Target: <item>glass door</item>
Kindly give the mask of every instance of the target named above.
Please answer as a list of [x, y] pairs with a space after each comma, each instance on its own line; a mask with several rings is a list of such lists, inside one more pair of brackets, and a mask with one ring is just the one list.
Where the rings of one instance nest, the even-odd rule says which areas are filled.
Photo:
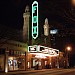
[[8, 70], [11, 71], [18, 70], [18, 66], [17, 59], [13, 57], [9, 57], [8, 60]]

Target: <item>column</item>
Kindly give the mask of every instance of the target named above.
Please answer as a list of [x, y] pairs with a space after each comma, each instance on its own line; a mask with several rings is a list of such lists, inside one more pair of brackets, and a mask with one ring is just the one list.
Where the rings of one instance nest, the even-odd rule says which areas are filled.
[[9, 53], [8, 49], [8, 47], [5, 53], [5, 71], [7, 74], [8, 70], [8, 51]]
[[27, 63], [28, 59], [28, 54], [29, 53], [25, 52], [25, 69], [27, 72], [28, 68], [28, 61]]
[[59, 56], [57, 56], [57, 68], [59, 68]]

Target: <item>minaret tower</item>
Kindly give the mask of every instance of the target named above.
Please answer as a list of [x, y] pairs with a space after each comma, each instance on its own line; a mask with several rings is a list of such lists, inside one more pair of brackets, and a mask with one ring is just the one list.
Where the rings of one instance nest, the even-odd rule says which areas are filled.
[[24, 20], [23, 31], [23, 38], [24, 42], [30, 41], [29, 40], [29, 21], [30, 17], [29, 6], [26, 6], [25, 13], [23, 15]]
[[44, 27], [44, 33], [45, 37], [44, 40], [45, 41], [45, 45], [50, 46], [50, 41], [49, 28], [48, 19], [46, 17]]
[[44, 35], [47, 36], [49, 35], [49, 28], [48, 19], [46, 17], [44, 27]]

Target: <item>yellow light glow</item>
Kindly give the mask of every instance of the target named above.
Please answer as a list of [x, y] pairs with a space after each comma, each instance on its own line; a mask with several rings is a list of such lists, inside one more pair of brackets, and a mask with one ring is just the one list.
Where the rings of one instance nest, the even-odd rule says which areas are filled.
[[39, 58], [46, 58], [46, 56], [42, 54], [43, 55], [37, 55], [34, 57]]
[[13, 60], [13, 57], [9, 57], [10, 60]]
[[67, 48], [68, 51], [71, 51], [71, 47], [69, 45]]
[[52, 57], [56, 57], [60, 55], [58, 54], [51, 55], [49, 54], [38, 53], [28, 53], [31, 54], [38, 55], [39, 56], [40, 55]]
[[29, 67], [29, 61], [28, 63], [28, 69]]
[[71, 0], [72, 5], [75, 6], [75, 0]]
[[8, 68], [6, 66], [5, 70], [6, 74], [8, 72]]

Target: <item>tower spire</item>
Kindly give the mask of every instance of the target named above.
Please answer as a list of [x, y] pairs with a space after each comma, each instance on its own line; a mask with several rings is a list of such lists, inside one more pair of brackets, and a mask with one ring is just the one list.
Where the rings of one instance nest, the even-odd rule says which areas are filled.
[[45, 25], [48, 25], [48, 18], [46, 18], [45, 21]]
[[29, 40], [29, 21], [30, 17], [29, 6], [27, 5], [25, 9], [25, 13], [23, 13], [24, 22], [23, 29], [23, 38], [24, 42], [30, 41]]
[[48, 18], [45, 19], [44, 30], [44, 35], [47, 36], [49, 35], [49, 29]]
[[25, 13], [28, 12], [29, 12], [29, 6], [27, 5], [25, 9]]

